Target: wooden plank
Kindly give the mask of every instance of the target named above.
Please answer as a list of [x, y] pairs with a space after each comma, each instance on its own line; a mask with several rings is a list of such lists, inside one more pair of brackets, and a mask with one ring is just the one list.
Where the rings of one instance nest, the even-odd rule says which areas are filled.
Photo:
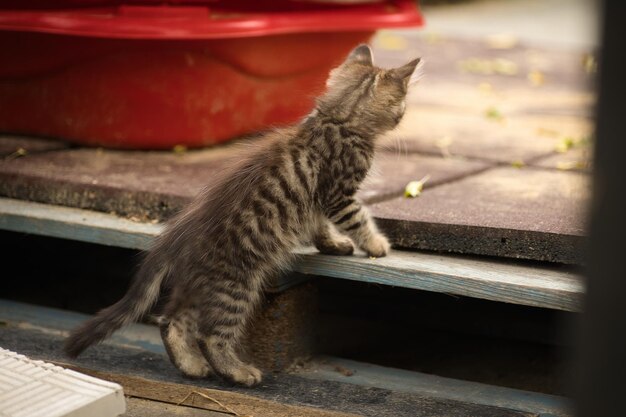
[[580, 277], [574, 273], [539, 267], [522, 265], [508, 261], [497, 261], [455, 256], [416, 252], [394, 251], [387, 258], [369, 259], [363, 256], [337, 257], [320, 255], [310, 248], [301, 252], [303, 255], [294, 266], [294, 270], [304, 273], [409, 288], [452, 294], [524, 305], [572, 311], [579, 311], [584, 288]]
[[[86, 314], [23, 303], [5, 299], [0, 299], [0, 321], [5, 325], [20, 328], [26, 328], [44, 331], [48, 333], [66, 337], [68, 332], [92, 317]], [[157, 326], [138, 323], [133, 323], [116, 332], [104, 343], [122, 346], [131, 346], [138, 349], [159, 354], [165, 354], [166, 352], [161, 340], [160, 332]]]
[[[314, 359], [303, 372], [297, 374], [306, 378], [318, 380], [344, 382], [369, 387], [382, 388], [394, 391], [425, 395], [432, 397], [511, 409], [551, 416], [569, 416], [573, 414], [571, 401], [563, 397], [461, 380], [423, 373], [391, 368], [345, 359], [333, 357], [320, 357]], [[346, 370], [338, 373], [337, 369]]]
[[216, 412], [192, 407], [165, 403], [158, 401], [147, 400], [133, 397], [126, 397], [127, 411], [119, 417], [226, 417], [229, 415], [220, 412]]
[[103, 213], [72, 208], [49, 205], [4, 198], [0, 198], [0, 228], [7, 230], [54, 237], [63, 238], [111, 246], [136, 249], [148, 249], [154, 237], [161, 233], [163, 226], [159, 224], [140, 223], [119, 217]]
[[[584, 288], [581, 278], [577, 274], [554, 267], [529, 266], [510, 261], [497, 261], [428, 253], [396, 251], [386, 258], [369, 259], [362, 255], [347, 257], [324, 256], [311, 249], [303, 249], [292, 271], [310, 275], [316, 275], [438, 292], [539, 307], [579, 312]], [[162, 231], [162, 225], [137, 223], [110, 215], [82, 210], [0, 198], [0, 228], [16, 231], [80, 240], [94, 243], [111, 244], [129, 248], [146, 249], [150, 241]]]
[[356, 417], [358, 415], [317, 409], [310, 407], [288, 405], [259, 398], [255, 396], [220, 390], [196, 387], [192, 385], [187, 385], [155, 381], [139, 377], [98, 371], [64, 363], [58, 365], [83, 373], [120, 384], [124, 389], [125, 394], [132, 397], [158, 401], [165, 403], [180, 405], [225, 413], [229, 415], [242, 416], [311, 417]]

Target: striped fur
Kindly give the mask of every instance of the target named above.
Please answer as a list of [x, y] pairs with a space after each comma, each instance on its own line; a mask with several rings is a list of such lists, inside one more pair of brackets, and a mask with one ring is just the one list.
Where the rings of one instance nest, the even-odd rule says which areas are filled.
[[385, 256], [389, 250], [387, 239], [379, 233], [369, 214], [355, 196], [372, 163], [376, 137], [394, 128], [402, 118], [408, 81], [418, 60], [396, 69], [383, 70], [373, 66], [369, 47], [362, 45], [355, 49], [343, 64], [330, 74], [327, 93], [320, 97], [315, 110], [298, 125], [267, 134], [263, 146], [242, 161], [215, 186], [202, 192], [195, 201], [173, 220], [147, 256], [131, 288], [122, 300], [101, 312], [72, 333], [66, 342], [66, 353], [75, 357], [91, 344], [99, 342], [123, 325], [136, 320], [149, 311], [161, 293], [165, 305], [160, 325], [163, 340], [172, 362], [187, 376], [200, 377], [216, 374], [231, 381], [250, 386], [261, 381], [261, 371], [239, 359], [238, 348], [248, 322], [269, 278], [289, 266], [294, 248], [312, 241], [322, 253], [352, 255], [355, 245], [371, 256]]

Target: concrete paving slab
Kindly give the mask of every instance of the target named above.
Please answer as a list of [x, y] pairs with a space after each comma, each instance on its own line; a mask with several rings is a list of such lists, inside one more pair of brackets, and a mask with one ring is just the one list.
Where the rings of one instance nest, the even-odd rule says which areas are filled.
[[8, 158], [10, 159], [20, 157], [30, 153], [41, 152], [68, 148], [68, 144], [64, 142], [56, 140], [40, 138], [33, 138], [20, 136], [6, 135], [0, 135], [0, 157]]
[[556, 169], [566, 171], [581, 171], [590, 173], [592, 168], [592, 156], [593, 150], [591, 146], [581, 146], [569, 150], [565, 152], [558, 152], [537, 160], [530, 164], [531, 166], [552, 169]]
[[422, 9], [427, 20], [427, 26], [423, 29], [427, 33], [445, 33], [465, 37], [478, 37], [498, 33], [506, 33], [530, 43], [542, 46], [548, 45], [560, 48], [575, 49], [583, 47], [593, 47], [598, 43], [599, 11], [600, 2], [585, 0], [509, 0], [504, 2], [496, 0], [480, 0], [482, 1], [438, 2], [423, 5]]
[[[483, 113], [488, 107], [494, 107], [504, 114], [543, 114], [566, 115], [591, 118], [595, 97], [594, 86], [596, 58], [592, 51], [584, 49], [573, 51], [558, 49], [528, 47], [515, 38], [473, 39], [428, 35], [421, 31], [381, 31], [373, 41], [376, 64], [385, 67], [398, 66], [417, 56], [421, 56], [423, 63], [423, 77], [409, 95], [408, 103], [441, 108], [456, 112]], [[493, 47], [498, 43], [514, 42], [502, 48]]]
[[500, 114], [497, 110], [493, 113], [477, 109], [474, 113], [458, 112], [425, 106], [410, 106], [404, 119], [397, 130], [380, 141], [384, 146], [406, 152], [420, 152], [439, 155], [473, 158], [509, 164], [521, 161], [527, 163], [536, 158], [552, 154], [565, 137], [580, 138], [589, 137], [593, 126], [589, 120], [577, 117], [565, 116], [525, 115], [508, 116], [504, 113]]
[[183, 154], [175, 154], [171, 152], [146, 152], [87, 149], [83, 148], [57, 152], [36, 154], [0, 162], [0, 194], [12, 198], [111, 212], [141, 220], [167, 218], [176, 212], [203, 187], [210, 184], [212, 179], [231, 164], [237, 152], [233, 147], [222, 147], [208, 150], [187, 152]]
[[[585, 59], [594, 53], [593, 49], [584, 48], [572, 51], [557, 48], [531, 47], [517, 39], [493, 36], [480, 39], [472, 39], [442, 35], [434, 37], [419, 30], [405, 31], [382, 31], [373, 39], [374, 55], [377, 66], [397, 66], [417, 56], [422, 57], [425, 65], [424, 70], [429, 82], [461, 82], [474, 85], [489, 78], [494, 86], [510, 88], [512, 86], [539, 87], [550, 90], [565, 88], [580, 90], [588, 90], [592, 88], [593, 72]], [[533, 71], [542, 73], [541, 80], [535, 77], [528, 75]], [[504, 41], [510, 44], [500, 46]]]
[[377, 202], [402, 195], [407, 184], [411, 181], [417, 181], [429, 176], [424, 185], [424, 189], [459, 179], [465, 176], [474, 174], [493, 166], [492, 163], [477, 161], [469, 161], [456, 158], [446, 158], [416, 154], [410, 154], [397, 150], [390, 152], [380, 151], [376, 157], [370, 174], [358, 195], [361, 199], [367, 203]]
[[378, 219], [381, 227], [397, 247], [489, 255], [568, 263], [581, 263], [581, 246], [585, 232], [585, 214], [588, 197], [589, 177], [583, 174], [568, 172], [529, 169], [497, 168], [425, 191], [421, 197], [414, 199], [399, 198], [374, 205], [371, 210]]
[[[169, 152], [146, 152], [85, 149], [75, 149], [47, 154], [28, 155], [19, 159], [0, 162], [0, 177], [4, 180], [0, 186], [0, 194], [14, 198], [115, 213], [140, 219], [166, 219], [181, 208], [205, 186], [210, 185], [217, 174], [228, 167], [244, 149], [237, 146], [232, 146], [176, 154]], [[401, 195], [408, 182], [430, 176], [427, 187], [450, 181], [489, 168], [490, 164], [478, 161], [467, 161], [393, 152], [380, 152], [375, 164], [374, 172], [366, 182], [359, 195], [365, 202], [377, 201]]]
[[569, 89], [549, 91], [538, 89], [532, 89], [527, 86], [518, 86], [510, 85], [506, 88], [495, 88], [487, 77], [482, 81], [474, 84], [455, 82], [447, 82], [435, 83], [425, 79], [410, 90], [407, 104], [430, 108], [438, 108], [453, 112], [484, 115], [488, 109], [495, 109], [503, 116], [507, 118], [520, 115], [570, 116], [589, 120], [593, 119], [593, 107], [595, 103], [595, 96], [594, 92], [577, 91]]

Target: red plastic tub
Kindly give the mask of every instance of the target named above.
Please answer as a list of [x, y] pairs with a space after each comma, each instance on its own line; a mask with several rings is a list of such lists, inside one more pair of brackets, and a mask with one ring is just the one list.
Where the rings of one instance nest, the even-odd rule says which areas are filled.
[[57, 1], [33, 0], [25, 8], [22, 1], [5, 1], [0, 9], [0, 131], [62, 138], [80, 144], [121, 148], [162, 149], [180, 145], [196, 147], [218, 143], [247, 133], [295, 121], [311, 109], [314, 97], [322, 90], [328, 71], [342, 59], [355, 44], [366, 41], [377, 28], [421, 25], [422, 19], [412, 0], [395, 0], [356, 5], [343, 5], [298, 1], [188, 0], [156, 5], [147, 0], [126, 1], [72, 0]]

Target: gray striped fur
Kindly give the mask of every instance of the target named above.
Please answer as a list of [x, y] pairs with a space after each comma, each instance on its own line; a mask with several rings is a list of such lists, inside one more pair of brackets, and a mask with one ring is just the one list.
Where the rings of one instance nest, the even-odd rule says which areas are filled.
[[228, 380], [249, 386], [261, 382], [261, 371], [239, 359], [238, 348], [248, 322], [261, 298], [269, 278], [289, 266], [294, 247], [313, 242], [323, 254], [352, 255], [355, 245], [371, 256], [380, 257], [389, 253], [389, 242], [377, 229], [369, 214], [354, 196], [372, 164], [376, 137], [394, 128], [403, 116], [407, 83], [419, 60], [396, 69], [384, 70], [373, 66], [370, 48], [362, 44], [352, 52], [343, 64], [331, 72], [327, 85], [327, 92], [318, 99], [316, 109], [299, 124], [267, 134], [262, 147], [244, 159], [211, 188], [204, 191], [172, 221], [147, 256], [127, 295], [118, 303], [104, 310], [72, 333], [66, 343], [66, 352], [75, 357], [91, 344], [101, 341], [119, 327], [146, 314], [159, 296], [165, 301], [160, 325], [163, 340], [172, 362], [187, 376], [200, 377], [216, 374]]

